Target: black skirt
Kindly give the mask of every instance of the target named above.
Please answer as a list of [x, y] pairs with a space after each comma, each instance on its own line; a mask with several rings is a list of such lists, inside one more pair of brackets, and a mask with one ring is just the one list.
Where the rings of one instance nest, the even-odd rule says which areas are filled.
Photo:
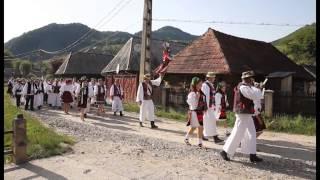
[[81, 104], [81, 97], [79, 97], [78, 103], [78, 107], [81, 108], [87, 108], [88, 96], [87, 95], [83, 95], [83, 101]]
[[64, 93], [63, 91], [62, 97], [62, 101], [65, 103], [72, 103], [73, 101], [72, 95], [69, 91], [65, 91]]

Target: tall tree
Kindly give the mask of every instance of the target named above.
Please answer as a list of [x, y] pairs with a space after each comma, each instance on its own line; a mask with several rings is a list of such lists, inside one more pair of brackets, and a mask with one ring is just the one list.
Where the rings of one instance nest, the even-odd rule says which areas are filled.
[[19, 67], [20, 73], [24, 76], [26, 76], [31, 72], [32, 66], [31, 62], [27, 61], [22, 61]]

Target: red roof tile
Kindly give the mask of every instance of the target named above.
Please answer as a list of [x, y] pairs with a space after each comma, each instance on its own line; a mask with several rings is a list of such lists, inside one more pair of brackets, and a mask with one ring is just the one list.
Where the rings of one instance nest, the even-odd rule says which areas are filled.
[[225, 34], [209, 28], [207, 32], [187, 46], [174, 56], [173, 61], [168, 65], [167, 73], [176, 74], [204, 74], [211, 71], [221, 74], [239, 74], [244, 71], [253, 70], [256, 74], [267, 75], [270, 73], [278, 71], [289, 72], [296, 72], [294, 76], [310, 79], [311, 77], [301, 66], [297, 65], [273, 46], [269, 43], [253, 40], [241, 38]]

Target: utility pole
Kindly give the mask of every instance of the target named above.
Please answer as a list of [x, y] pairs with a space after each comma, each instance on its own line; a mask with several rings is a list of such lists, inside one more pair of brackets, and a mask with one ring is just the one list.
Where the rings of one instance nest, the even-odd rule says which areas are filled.
[[144, 0], [144, 5], [143, 22], [142, 39], [141, 52], [140, 67], [139, 82], [142, 82], [143, 80], [143, 75], [146, 73], [151, 73], [151, 51], [150, 53], [151, 47], [151, 33], [152, 27], [151, 29], [152, 23], [152, 0]]

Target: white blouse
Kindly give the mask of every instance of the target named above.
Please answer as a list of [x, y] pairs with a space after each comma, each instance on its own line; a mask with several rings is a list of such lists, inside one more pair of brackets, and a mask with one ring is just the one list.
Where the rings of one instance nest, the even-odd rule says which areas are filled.
[[197, 94], [194, 92], [190, 92], [187, 97], [187, 102], [189, 106], [190, 111], [191, 110], [195, 110], [197, 108], [199, 99], [199, 95], [198, 97]]

